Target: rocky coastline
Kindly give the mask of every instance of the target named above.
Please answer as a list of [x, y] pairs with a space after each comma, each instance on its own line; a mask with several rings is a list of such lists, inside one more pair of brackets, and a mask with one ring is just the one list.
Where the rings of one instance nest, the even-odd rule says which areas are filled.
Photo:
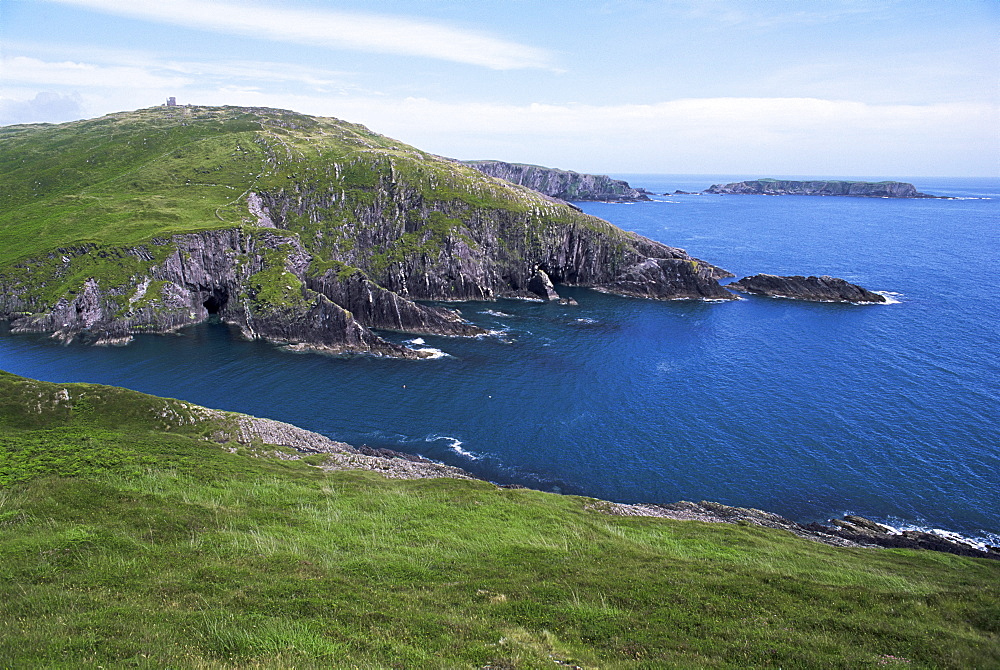
[[[786, 531], [806, 539], [840, 547], [920, 549], [950, 553], [957, 555], [1000, 560], [1000, 547], [977, 545], [953, 533], [943, 534], [919, 530], [898, 530], [856, 515], [830, 520], [827, 525], [817, 523], [801, 524], [776, 514], [757, 509], [736, 507], [708, 501], [693, 502], [683, 501], [667, 504], [629, 504], [593, 499], [586, 508], [612, 515], [657, 517], [675, 520], [758, 526]], [[377, 472], [387, 477], [407, 479], [441, 477], [478, 479], [473, 475], [457, 467], [444, 465], [413, 455], [382, 448], [355, 447], [282, 422], [239, 414], [238, 431], [221, 437], [249, 446], [264, 444], [290, 448], [298, 453], [263, 451], [262, 455], [296, 460], [314, 454], [322, 454], [326, 457], [317, 467], [327, 470], [362, 469]], [[216, 411], [198, 408], [202, 412], [212, 413]]]

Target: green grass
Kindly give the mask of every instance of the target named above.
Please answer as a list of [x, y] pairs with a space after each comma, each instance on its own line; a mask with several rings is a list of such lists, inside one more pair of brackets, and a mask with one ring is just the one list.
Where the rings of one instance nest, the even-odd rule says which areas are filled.
[[[246, 210], [246, 192], [291, 193], [308, 200], [335, 194], [336, 200], [324, 208], [310, 202], [321, 218], [288, 215], [289, 226], [314, 251], [332, 252], [317, 238], [342, 236], [342, 228], [367, 207], [384, 208], [388, 217], [409, 213], [416, 197], [424, 207], [443, 204], [468, 218], [482, 210], [540, 216], [551, 224], [577, 223], [615, 233], [614, 228], [563, 206], [556, 206], [526, 189], [501, 187], [469, 167], [427, 154], [354, 124], [278, 110], [225, 107], [164, 108], [156, 107], [54, 126], [46, 124], [0, 127], [0, 231], [6, 243], [0, 248], [0, 266], [50, 253], [57, 248], [86, 245], [134, 245], [159, 237], [256, 223]], [[428, 221], [436, 235], [440, 222]]]
[[389, 480], [368, 472], [327, 473], [300, 461], [280, 461], [214, 441], [232, 427], [226, 414], [205, 418], [186, 404], [101, 386], [45, 384], [0, 374], [0, 482], [0, 621], [0, 666], [233, 668], [261, 667], [552, 668], [556, 661], [591, 668], [902, 667], [983, 668], [1000, 666], [1000, 563], [929, 552], [837, 549], [762, 528], [608, 516], [592, 508], [593, 500], [456, 480]]

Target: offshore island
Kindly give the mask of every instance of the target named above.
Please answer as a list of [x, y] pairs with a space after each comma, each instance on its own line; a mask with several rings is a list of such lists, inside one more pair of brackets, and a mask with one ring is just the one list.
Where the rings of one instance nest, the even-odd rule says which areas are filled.
[[811, 180], [807, 181], [783, 180], [766, 178], [723, 184], [714, 184], [703, 192], [707, 194], [772, 195], [799, 195], [865, 197], [878, 198], [936, 198], [951, 199], [943, 196], [936, 196], [918, 192], [913, 184], [894, 181], [868, 182], [864, 181], [828, 180]]

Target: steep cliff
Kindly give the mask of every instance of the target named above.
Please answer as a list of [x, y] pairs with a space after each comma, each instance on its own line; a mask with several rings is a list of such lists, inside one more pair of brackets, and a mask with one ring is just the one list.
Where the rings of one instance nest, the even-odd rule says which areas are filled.
[[148, 109], [55, 126], [14, 126], [0, 129], [0, 230], [6, 243], [0, 250], [0, 315], [17, 331], [49, 332], [66, 341], [80, 336], [95, 342], [125, 342], [135, 333], [168, 331], [217, 316], [249, 336], [306, 348], [412, 357], [422, 355], [381, 339], [371, 329], [450, 335], [473, 335], [483, 332], [451, 311], [415, 301], [491, 300], [502, 297], [558, 298], [539, 278], [544, 275], [553, 282], [657, 299], [732, 299], [716, 280], [730, 274], [676, 249], [628, 232], [526, 188], [495, 179], [454, 161], [427, 154], [353, 124], [270, 109], [187, 107]]
[[801, 181], [766, 179], [760, 179], [726, 184], [715, 184], [703, 192], [712, 194], [801, 195], [838, 196], [895, 198], [935, 198], [939, 197], [918, 192], [913, 184], [893, 181], [874, 182], [825, 180], [809, 181]]
[[779, 276], [764, 274], [757, 274], [729, 284], [729, 288], [752, 294], [824, 302], [877, 303], [887, 302], [885, 297], [839, 278], [828, 276]]
[[492, 160], [465, 161], [464, 163], [487, 175], [525, 186], [546, 195], [568, 201], [590, 201], [631, 202], [649, 200], [647, 196], [624, 181], [613, 179], [604, 175], [581, 174], [576, 172], [525, 164], [518, 164]]

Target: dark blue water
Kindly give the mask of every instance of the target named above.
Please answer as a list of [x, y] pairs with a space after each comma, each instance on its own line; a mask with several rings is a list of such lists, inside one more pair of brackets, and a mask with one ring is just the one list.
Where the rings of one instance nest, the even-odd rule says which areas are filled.
[[[806, 522], [851, 512], [893, 523], [943, 528], [1000, 541], [1000, 328], [996, 278], [1000, 273], [1000, 180], [916, 179], [923, 192], [991, 199], [919, 200], [744, 196], [674, 196], [632, 205], [582, 204], [584, 210], [687, 251], [737, 273], [831, 274], [892, 295], [899, 303], [868, 307], [754, 298], [733, 303], [651, 302], [561, 288], [580, 302], [578, 307], [512, 301], [462, 304], [464, 316], [499, 333], [481, 339], [423, 338], [450, 356], [419, 362], [285, 353], [268, 344], [242, 341], [222, 325], [202, 325], [175, 336], [144, 336], [124, 348], [65, 347], [38, 336], [0, 337], [0, 368], [49, 381], [99, 382], [288, 421], [342, 440], [420, 453], [498, 481], [624, 501], [711, 500], [766, 509]], [[696, 190], [734, 178], [622, 175], [650, 191]]]

